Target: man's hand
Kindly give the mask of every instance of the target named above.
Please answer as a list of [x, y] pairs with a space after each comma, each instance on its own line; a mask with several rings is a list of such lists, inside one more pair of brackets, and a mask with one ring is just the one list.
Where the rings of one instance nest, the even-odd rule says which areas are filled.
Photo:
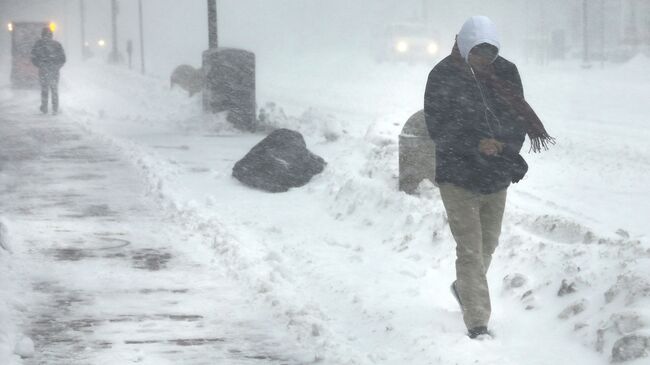
[[503, 151], [504, 143], [498, 141], [492, 138], [488, 139], [481, 139], [479, 146], [479, 151], [483, 154], [489, 156], [493, 156], [499, 154]]

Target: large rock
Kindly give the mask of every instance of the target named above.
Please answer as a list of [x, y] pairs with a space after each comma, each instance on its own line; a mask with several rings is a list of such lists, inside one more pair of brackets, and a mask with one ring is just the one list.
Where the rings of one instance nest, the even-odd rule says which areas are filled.
[[425, 123], [424, 112], [421, 110], [413, 115], [406, 123], [401, 132], [399, 139], [399, 189], [409, 194], [415, 193], [419, 185], [424, 179], [428, 179], [433, 183], [435, 180], [435, 145], [433, 141], [430, 137]]
[[280, 129], [275, 131], [255, 146], [243, 159], [236, 163], [233, 169], [233, 176], [246, 185], [270, 192], [285, 192], [294, 187], [304, 186], [316, 175], [322, 172], [326, 164], [322, 158], [310, 152], [307, 148], [303, 137], [300, 133], [286, 129]]

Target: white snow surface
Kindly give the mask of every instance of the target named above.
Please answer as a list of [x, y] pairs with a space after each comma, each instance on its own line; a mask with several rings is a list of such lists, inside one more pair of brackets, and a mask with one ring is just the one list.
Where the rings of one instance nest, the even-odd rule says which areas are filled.
[[[491, 341], [478, 342], [467, 339], [460, 312], [447, 287], [454, 279], [455, 248], [436, 187], [423, 183], [419, 197], [397, 192], [397, 136], [406, 119], [421, 107], [428, 66], [376, 65], [366, 60], [319, 56], [311, 58], [269, 61], [258, 68], [258, 101], [275, 127], [290, 127], [304, 133], [309, 148], [328, 162], [326, 170], [305, 187], [277, 195], [249, 189], [230, 176], [233, 165], [265, 136], [238, 132], [219, 116], [202, 116], [200, 97], [190, 98], [180, 90], [169, 90], [167, 82], [99, 64], [68, 65], [64, 69], [61, 89], [62, 115], [57, 118], [72, 121], [137, 167], [147, 184], [144, 190], [180, 228], [209, 238], [207, 246], [230, 278], [254, 293], [292, 334], [292, 338], [324, 364], [437, 364], [534, 365], [561, 364], [589, 365], [609, 363], [613, 342], [629, 333], [650, 335], [650, 192], [650, 148], [648, 59], [638, 58], [628, 64], [587, 70], [568, 64], [545, 68], [521, 67], [526, 96], [559, 144], [539, 155], [525, 154], [531, 168], [527, 178], [510, 188], [501, 241], [489, 275], [493, 306], [491, 326], [497, 337]], [[0, 249], [0, 363], [10, 363], [10, 347], [20, 340], [19, 328], [30, 299], [12, 275], [13, 255]], [[2, 88], [0, 99], [20, 107], [26, 115], [37, 111], [36, 95], [27, 97]], [[558, 297], [562, 281], [574, 284], [575, 292]], [[510, 286], [513, 277], [523, 278], [515, 289]], [[647, 364], [647, 358], [629, 364]]]

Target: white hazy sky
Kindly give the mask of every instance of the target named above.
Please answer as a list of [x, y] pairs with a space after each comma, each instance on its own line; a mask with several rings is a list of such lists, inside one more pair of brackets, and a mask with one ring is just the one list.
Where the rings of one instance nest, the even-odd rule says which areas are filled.
[[[385, 24], [420, 17], [423, 0], [218, 0], [221, 45], [248, 49], [257, 53], [258, 57], [291, 57], [310, 52], [337, 52], [343, 57], [367, 50], [371, 52], [370, 38], [381, 30]], [[148, 68], [158, 75], [166, 75], [176, 65], [184, 63], [200, 66], [201, 53], [207, 46], [206, 0], [143, 0], [145, 12], [145, 42]], [[431, 23], [440, 37], [443, 44], [447, 48], [464, 20], [471, 15], [481, 14], [491, 16], [501, 29], [505, 54], [522, 46], [521, 34], [538, 21], [527, 21], [527, 17], [540, 18], [539, 9], [526, 9], [525, 1], [491, 0], [477, 0], [455, 1], [429, 0]], [[57, 20], [61, 25], [58, 36], [72, 57], [79, 57], [80, 43], [79, 0], [0, 0], [0, 20], [4, 23], [14, 20]], [[110, 0], [86, 0], [87, 16], [87, 39], [94, 45], [100, 37], [110, 40]], [[120, 17], [119, 46], [123, 51], [127, 39], [133, 38], [136, 51], [139, 47], [137, 31], [137, 0], [120, 0]], [[8, 36], [6, 30], [0, 38], [1, 49], [7, 49]], [[547, 10], [546, 18], [556, 16], [563, 12]]]

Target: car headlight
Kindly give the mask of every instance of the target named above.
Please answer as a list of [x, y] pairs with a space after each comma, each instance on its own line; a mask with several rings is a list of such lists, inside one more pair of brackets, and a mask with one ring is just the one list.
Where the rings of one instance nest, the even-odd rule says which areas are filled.
[[438, 44], [434, 42], [430, 42], [427, 47], [427, 51], [430, 55], [434, 55], [438, 53], [439, 48]]
[[404, 53], [408, 52], [409, 48], [409, 46], [408, 42], [404, 41], [399, 41], [396, 45], [396, 51], [400, 53]]

